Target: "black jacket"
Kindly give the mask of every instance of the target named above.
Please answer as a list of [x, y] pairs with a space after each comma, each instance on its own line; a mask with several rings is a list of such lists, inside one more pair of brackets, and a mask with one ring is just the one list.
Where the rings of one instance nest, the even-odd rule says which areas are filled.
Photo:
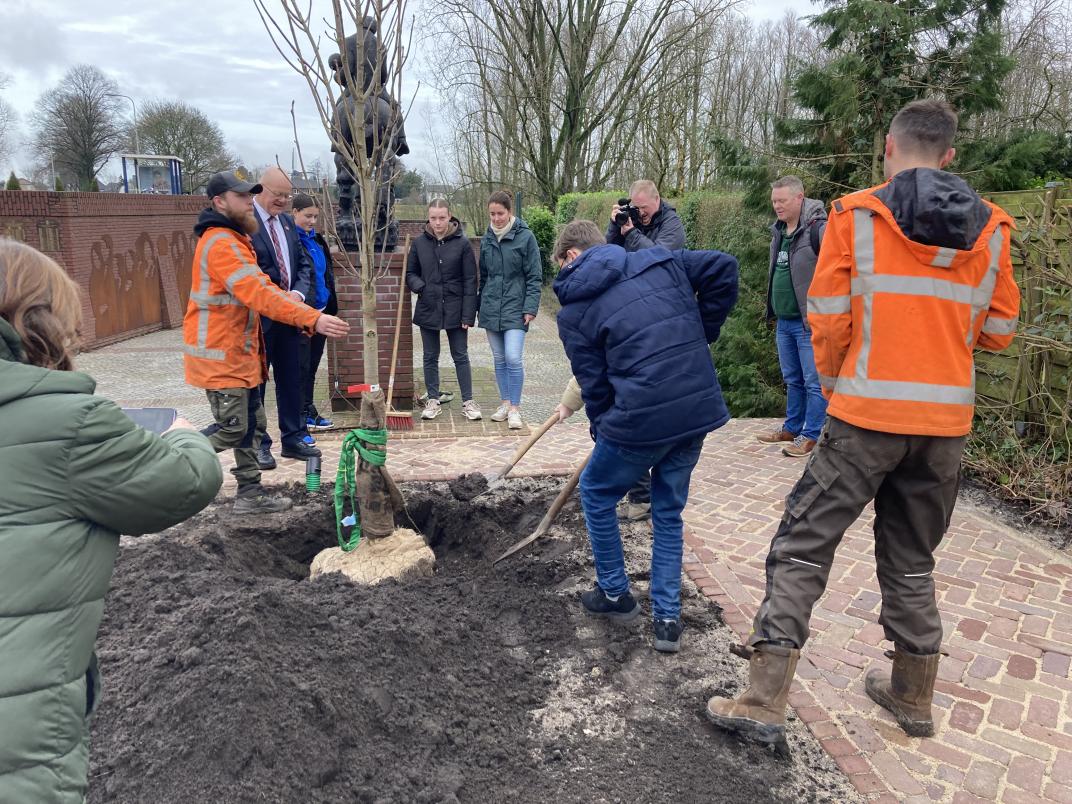
[[[289, 248], [291, 270], [289, 290], [293, 290], [308, 298], [311, 293], [312, 262], [298, 236], [295, 223], [289, 214], [279, 214], [279, 220], [283, 228], [286, 242], [280, 244], [282, 248]], [[259, 267], [267, 274], [272, 282], [280, 287], [280, 272], [274, 247], [264, 221], [255, 210], [260, 225], [252, 240]], [[267, 329], [276, 324], [272, 320], [262, 316], [262, 328]], [[287, 326], [282, 323], [277, 326]]]
[[660, 206], [649, 223], [636, 226], [623, 236], [619, 227], [611, 219], [606, 235], [606, 243], [622, 246], [627, 252], [634, 252], [644, 249], [660, 246], [671, 251], [685, 249], [686, 235], [683, 222], [675, 209], [662, 200]]
[[474, 326], [477, 300], [476, 265], [472, 248], [461, 223], [455, 218], [451, 218], [451, 227], [442, 240], [431, 234], [430, 226], [413, 243], [410, 250], [406, 273], [406, 282], [409, 289], [418, 295], [413, 317], [413, 324], [430, 329], [457, 329], [463, 324]]

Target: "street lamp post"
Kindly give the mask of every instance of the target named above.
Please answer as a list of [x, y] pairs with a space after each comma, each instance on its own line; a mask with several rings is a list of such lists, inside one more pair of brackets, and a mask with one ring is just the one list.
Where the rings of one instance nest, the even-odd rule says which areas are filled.
[[120, 97], [129, 100], [132, 106], [135, 147], [135, 151], [139, 154], [141, 153], [137, 124], [136, 109], [135, 101], [130, 96], [119, 93], [105, 93], [109, 96], [114, 97]]

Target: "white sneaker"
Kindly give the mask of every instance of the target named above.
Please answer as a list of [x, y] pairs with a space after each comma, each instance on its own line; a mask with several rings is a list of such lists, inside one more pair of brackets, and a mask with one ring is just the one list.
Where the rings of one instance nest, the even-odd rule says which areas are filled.
[[513, 410], [508, 413], [508, 425], [509, 429], [522, 429], [523, 424], [520, 412], [516, 410]]
[[509, 413], [509, 404], [501, 404], [491, 416], [491, 420], [497, 422], [507, 421]]
[[438, 399], [429, 399], [426, 403], [420, 418], [430, 420], [438, 416], [441, 412], [441, 405]]
[[471, 421], [482, 420], [482, 414], [478, 406], [473, 399], [463, 402], [462, 409], [463, 413], [466, 418]]

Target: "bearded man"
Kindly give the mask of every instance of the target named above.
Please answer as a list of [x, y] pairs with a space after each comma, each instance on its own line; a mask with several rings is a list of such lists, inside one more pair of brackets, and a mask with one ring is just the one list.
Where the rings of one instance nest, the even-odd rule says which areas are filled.
[[317, 333], [336, 338], [346, 335], [350, 325], [338, 318], [319, 312], [275, 284], [259, 269], [251, 238], [260, 225], [254, 209], [254, 197], [263, 187], [240, 180], [232, 171], [214, 174], [206, 184], [210, 206], [202, 212], [194, 229], [199, 238], [193, 259], [191, 292], [183, 326], [186, 383], [206, 390], [215, 423], [203, 431], [217, 452], [234, 448], [236, 465], [232, 471], [239, 484], [234, 509], [237, 514], [275, 513], [291, 507], [291, 499], [269, 496], [263, 488], [253, 440], [258, 425], [266, 424], [259, 388], [268, 376], [261, 327], [261, 316], [293, 326], [310, 335]]

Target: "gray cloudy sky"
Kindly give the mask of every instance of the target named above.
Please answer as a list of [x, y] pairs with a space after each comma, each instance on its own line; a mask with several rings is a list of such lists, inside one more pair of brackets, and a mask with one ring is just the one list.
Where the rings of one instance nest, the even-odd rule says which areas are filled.
[[[318, 157], [327, 165], [331, 157], [320, 121], [303, 79], [290, 69], [275, 50], [250, 0], [131, 2], [127, 0], [0, 0], [0, 70], [13, 80], [2, 95], [18, 112], [22, 137], [30, 135], [28, 119], [37, 96], [56, 83], [69, 67], [82, 63], [95, 65], [118, 82], [121, 91], [139, 103], [156, 98], [181, 98], [200, 108], [221, 127], [230, 148], [250, 167], [278, 161], [289, 168], [292, 149], [291, 100], [296, 101], [300, 140], [306, 163]], [[406, 67], [405, 103], [416, 93], [407, 123], [407, 136], [413, 153], [404, 160], [409, 167], [436, 173], [433, 151], [445, 132], [436, 123], [438, 98], [421, 76], [425, 68], [419, 58]], [[812, 10], [807, 0], [753, 0], [747, 12], [757, 19], [777, 18], [791, 8], [804, 15]], [[13, 166], [21, 175], [29, 172], [31, 156], [25, 147], [16, 152], [13, 165], [0, 165], [3, 175]], [[108, 181], [119, 172], [118, 161], [101, 172]], [[415, 45], [421, 35], [419, 10], [416, 19]], [[313, 0], [313, 7], [329, 8], [324, 0]], [[410, 0], [410, 10], [417, 10], [419, 0]]]

